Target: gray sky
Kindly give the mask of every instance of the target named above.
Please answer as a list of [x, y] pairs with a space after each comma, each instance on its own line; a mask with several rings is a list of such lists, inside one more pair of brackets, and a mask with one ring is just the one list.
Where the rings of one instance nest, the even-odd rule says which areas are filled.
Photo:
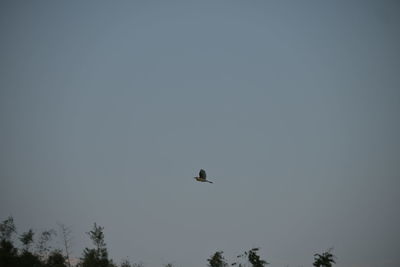
[[[400, 33], [399, 1], [0, 1], [0, 221], [13, 214], [20, 232], [32, 227], [37, 231], [56, 226], [56, 221], [71, 226], [74, 238], [73, 255], [79, 257], [83, 248], [91, 244], [85, 234], [95, 222], [105, 227], [105, 234], [110, 256], [119, 262], [124, 257], [155, 267], [171, 261], [178, 266], [204, 266], [208, 257], [217, 250], [223, 250], [230, 263], [238, 253], [259, 245], [262, 254], [273, 266], [311, 266], [314, 254], [333, 247], [340, 267], [362, 267], [400, 266], [400, 216], [398, 206], [400, 202]], [[192, 179], [204, 167], [214, 184], [198, 183]]]

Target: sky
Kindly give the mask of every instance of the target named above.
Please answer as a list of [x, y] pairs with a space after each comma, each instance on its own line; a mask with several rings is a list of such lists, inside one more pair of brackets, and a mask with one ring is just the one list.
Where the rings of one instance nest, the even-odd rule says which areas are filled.
[[[19, 234], [31, 228], [37, 231], [57, 227], [57, 223], [63, 223], [72, 229], [72, 255], [77, 258], [82, 256], [82, 248], [92, 246], [87, 234], [95, 222], [103, 227], [110, 256], [118, 263], [123, 259], [158, 267], [170, 262], [177, 266], [205, 267], [207, 258], [218, 250], [223, 250], [226, 259], [232, 264], [238, 254], [253, 247], [260, 247], [260, 255], [275, 267], [312, 266], [314, 253], [320, 253], [332, 247], [339, 267], [400, 267], [400, 215], [398, 207], [400, 200], [400, 2], [394, 1], [143, 1], [6, 1], [0, 1], [0, 221], [13, 215]], [[194, 180], [200, 168], [204, 168], [213, 184], [201, 183]]]

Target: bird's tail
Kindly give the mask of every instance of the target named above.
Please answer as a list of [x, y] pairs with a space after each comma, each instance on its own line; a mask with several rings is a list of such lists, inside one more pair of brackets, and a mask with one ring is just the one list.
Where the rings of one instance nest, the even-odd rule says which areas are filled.
[[206, 180], [208, 181], [207, 182], [212, 183], [214, 182], [210, 181]]

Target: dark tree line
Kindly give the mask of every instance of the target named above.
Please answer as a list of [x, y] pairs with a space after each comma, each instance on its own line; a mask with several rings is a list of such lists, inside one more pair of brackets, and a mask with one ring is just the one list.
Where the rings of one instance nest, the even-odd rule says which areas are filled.
[[336, 263], [334, 259], [336, 257], [331, 253], [332, 249], [329, 249], [329, 250], [321, 254], [314, 254], [314, 261], [313, 266], [318, 267], [332, 267], [332, 264]]
[[18, 238], [22, 245], [21, 249], [14, 246], [13, 235], [17, 234], [16, 228], [12, 217], [9, 217], [0, 224], [0, 266], [9, 267], [67, 267], [65, 264], [65, 258], [60, 250], [50, 250], [48, 244], [54, 231], [45, 231], [41, 233], [35, 251], [33, 251], [32, 246], [34, 243], [34, 236], [35, 234], [31, 228], [26, 232], [22, 233]]
[[[244, 253], [237, 256], [237, 262], [234, 262], [230, 265], [234, 266], [243, 267], [249, 266], [256, 267], [263, 267], [270, 263], [262, 259], [261, 258], [258, 254], [259, 248], [253, 248], [248, 251], [245, 251]], [[210, 267], [225, 267], [229, 266], [225, 259], [222, 255], [224, 251], [217, 251], [207, 260], [209, 264], [207, 265]]]
[[[71, 247], [70, 243], [71, 239], [71, 233], [70, 229], [62, 224], [59, 224], [63, 246], [63, 250], [56, 248], [52, 248], [49, 243], [58, 233], [54, 230], [46, 230], [40, 233], [37, 239], [35, 232], [31, 229], [18, 235], [12, 216], [8, 218], [0, 223], [0, 267], [71, 267], [70, 259]], [[92, 230], [87, 233], [93, 244], [93, 248], [85, 248], [83, 252], [80, 260], [76, 267], [117, 267], [109, 257], [104, 237], [104, 228], [94, 223]], [[262, 259], [259, 254], [259, 248], [253, 248], [237, 256], [237, 260], [230, 265], [240, 267], [263, 267], [269, 264], [266, 260]], [[335, 263], [335, 258], [330, 249], [322, 254], [314, 254], [314, 261], [313, 266], [318, 267], [331, 267]], [[229, 265], [223, 256], [223, 251], [217, 251], [207, 259], [208, 267], [227, 267]], [[143, 263], [135, 263], [131, 264], [128, 260], [123, 260], [119, 267], [143, 267]], [[17, 235], [17, 240], [21, 243], [18, 248], [14, 243], [14, 235]], [[165, 267], [174, 267], [171, 263], [165, 265]]]
[[[31, 229], [19, 235], [18, 236], [13, 217], [9, 217], [0, 224], [0, 267], [71, 267], [70, 258], [71, 242], [71, 230], [63, 224], [59, 224], [64, 252], [60, 249], [51, 247], [50, 242], [58, 233], [54, 230], [45, 230], [36, 238], [36, 233]], [[93, 244], [93, 248], [85, 248], [77, 267], [117, 267], [109, 257], [104, 237], [104, 228], [95, 223], [91, 231], [87, 233]], [[131, 265], [127, 260], [120, 265], [124, 267], [131, 267], [136, 265]], [[15, 240], [19, 241], [20, 245], [18, 246], [15, 245]], [[13, 238], [16, 234], [17, 238]]]

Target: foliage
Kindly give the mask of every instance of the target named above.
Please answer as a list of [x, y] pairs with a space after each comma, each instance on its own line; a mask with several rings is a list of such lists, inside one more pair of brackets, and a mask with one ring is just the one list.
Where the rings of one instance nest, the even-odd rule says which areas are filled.
[[18, 256], [17, 251], [12, 242], [4, 239], [0, 241], [0, 266], [5, 267], [12, 267], [17, 265]]
[[321, 254], [314, 254], [314, 261], [313, 266], [318, 267], [332, 267], [332, 263], [336, 263], [334, 259], [335, 258], [337, 258], [331, 253], [332, 249], [329, 249], [329, 250]]
[[92, 241], [95, 247], [94, 249], [85, 248], [84, 253], [82, 260], [82, 267], [109, 267], [110, 263], [108, 259], [108, 254], [105, 243], [104, 238], [103, 227], [99, 226], [94, 222], [93, 230], [87, 233]]
[[13, 217], [9, 216], [8, 218], [3, 221], [0, 225], [0, 240], [3, 240], [10, 241], [13, 233], [16, 233], [16, 228], [14, 222]]
[[208, 266], [213, 267], [223, 267], [228, 266], [228, 265], [225, 260], [223, 256], [222, 257], [223, 251], [217, 251], [212, 255], [210, 259], [208, 259], [206, 260], [210, 263], [209, 264]]
[[[22, 244], [22, 248], [18, 249], [13, 242], [12, 235], [17, 233], [14, 220], [11, 216], [0, 223], [0, 267], [71, 267], [69, 262], [70, 244], [70, 229], [59, 223], [61, 230], [61, 236], [65, 250], [67, 256], [64, 256], [61, 250], [57, 249], [52, 250], [49, 244], [53, 237], [57, 235], [54, 230], [46, 230], [42, 232], [37, 239], [36, 248], [36, 252], [29, 250], [34, 242], [34, 234], [32, 228], [18, 236]], [[127, 259], [122, 261], [120, 265], [116, 265], [113, 260], [108, 258], [108, 253], [104, 236], [104, 228], [94, 223], [92, 230], [87, 233], [93, 244], [94, 248], [85, 248], [80, 262], [77, 267], [144, 267], [144, 263], [140, 262], [131, 264]], [[238, 261], [231, 264], [240, 267], [263, 267], [269, 264], [266, 260], [261, 259], [259, 252], [259, 248], [253, 248], [237, 256]], [[332, 248], [320, 254], [314, 254], [314, 267], [332, 267], [335, 262], [336, 257], [331, 253]], [[223, 256], [223, 251], [216, 251], [208, 260], [208, 267], [227, 267], [228, 264]], [[173, 263], [167, 263], [163, 267], [173, 267]]]
[[37, 252], [42, 260], [48, 257], [48, 256], [50, 252], [50, 247], [48, 243], [52, 240], [52, 236], [56, 236], [57, 233], [52, 229], [48, 230], [46, 230], [41, 233], [36, 247], [37, 251]]
[[71, 232], [70, 228], [61, 223], [58, 223], [59, 229], [60, 227], [61, 235], [65, 252], [66, 256], [66, 260], [68, 267], [71, 267], [70, 259], [71, 243]]
[[67, 267], [66, 263], [66, 258], [63, 256], [61, 251], [59, 250], [55, 250], [50, 253], [48, 259], [47, 257], [46, 267]]
[[120, 266], [123, 267], [131, 267], [131, 265], [128, 259], [126, 259], [122, 261]]
[[[254, 267], [262, 267], [268, 264], [270, 264], [264, 260], [263, 261], [257, 253], [259, 249], [260, 248], [253, 248], [248, 251], [245, 251], [244, 254], [238, 255], [237, 258], [240, 258], [245, 259]], [[231, 265], [237, 265], [240, 267], [246, 266], [245, 264], [239, 263], [239, 264], [235, 262]]]
[[25, 250], [19, 255], [18, 260], [18, 267], [42, 267], [44, 266], [42, 262], [40, 261], [39, 257], [33, 254], [30, 251], [26, 250]]
[[100, 226], [96, 226], [98, 225], [95, 223], [94, 224], [93, 230], [87, 233], [95, 246], [96, 246], [96, 249], [99, 250], [105, 249], [106, 244], [105, 243], [104, 238], [104, 234], [103, 232], [104, 228]]
[[26, 232], [22, 233], [19, 239], [22, 243], [25, 251], [29, 251], [29, 249], [31, 245], [33, 242], [34, 233], [32, 229], [30, 229]]

